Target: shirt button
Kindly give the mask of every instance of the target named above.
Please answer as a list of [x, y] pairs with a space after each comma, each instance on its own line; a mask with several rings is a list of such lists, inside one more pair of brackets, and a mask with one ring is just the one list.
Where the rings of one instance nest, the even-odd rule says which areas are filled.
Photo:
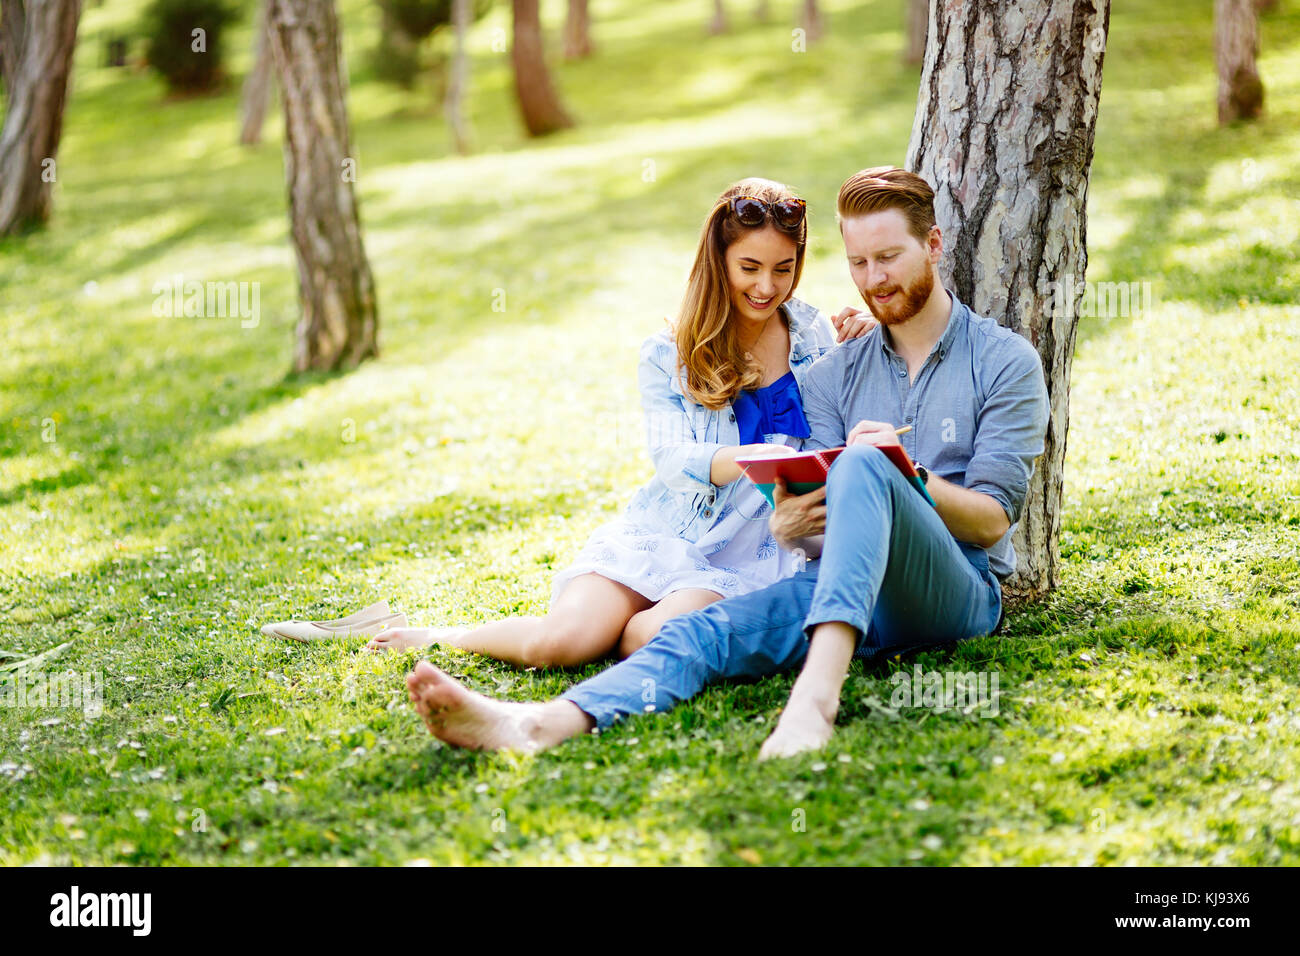
[[707, 518], [712, 516], [712, 509], [706, 507], [703, 512], [703, 516]]
[[731, 422], [735, 422], [736, 418], [734, 412], [729, 415], [729, 419]]
[[913, 422], [913, 418], [909, 416], [906, 420], [907, 423], [911, 423]]

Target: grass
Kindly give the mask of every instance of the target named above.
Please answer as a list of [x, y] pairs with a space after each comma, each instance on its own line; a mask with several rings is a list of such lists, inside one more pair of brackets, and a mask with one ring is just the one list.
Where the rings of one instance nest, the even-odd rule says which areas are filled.
[[[335, 616], [383, 595], [431, 625], [544, 611], [552, 577], [647, 476], [634, 374], [637, 344], [675, 307], [704, 208], [729, 180], [756, 173], [792, 182], [811, 200], [813, 244], [800, 296], [830, 311], [853, 300], [830, 210], [840, 180], [860, 166], [903, 160], [918, 74], [900, 66], [901, 5], [888, 0], [828, 3], [828, 37], [808, 54], [793, 54], [783, 19], [706, 39], [700, 3], [593, 3], [598, 56], [556, 70], [577, 128], [539, 143], [520, 135], [505, 60], [490, 47], [507, 14], [500, 6], [473, 30], [475, 156], [455, 158], [429, 83], [403, 93], [373, 82], [364, 61], [379, 25], [372, 4], [343, 2], [364, 235], [380, 295], [383, 357], [349, 374], [288, 378], [297, 284], [288, 232], [277, 119], [255, 151], [237, 147], [238, 83], [217, 97], [168, 103], [150, 74], [100, 68], [103, 38], [134, 23], [139, 3], [117, 2], [85, 12], [50, 228], [0, 245], [5, 348], [0, 357], [0, 668], [102, 674], [104, 715], [53, 707], [0, 707], [0, 861], [102, 864], [506, 862], [1295, 864], [1300, 861], [1300, 565], [1300, 307], [1300, 167], [1300, 14], [1285, 5], [1262, 26], [1267, 116], [1256, 124], [1215, 128], [1210, 12], [1168, 0], [1133, 0], [1114, 12], [1089, 206], [1090, 280], [1152, 283], [1153, 308], [1133, 316], [1081, 319], [1074, 369], [1062, 537], [1063, 586], [1011, 618], [1004, 635], [920, 656], [923, 669], [997, 672], [1002, 696], [998, 716], [891, 706], [890, 670], [852, 671], [835, 740], [823, 753], [774, 766], [754, 762], [792, 679], [716, 687], [668, 714], [645, 716], [533, 758], [455, 752], [434, 744], [407, 705], [401, 679], [413, 658], [364, 656], [356, 644], [305, 646], [267, 642], [256, 625], [292, 615]], [[154, 317], [153, 287], [174, 277], [260, 283], [261, 321]], [[476, 688], [520, 700], [551, 696], [587, 673], [522, 671], [449, 651], [432, 658]], [[249, 22], [229, 38], [234, 76], [248, 68]]]

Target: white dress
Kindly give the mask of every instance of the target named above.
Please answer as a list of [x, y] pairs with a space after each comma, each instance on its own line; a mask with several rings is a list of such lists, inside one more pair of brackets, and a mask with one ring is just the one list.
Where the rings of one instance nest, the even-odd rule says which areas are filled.
[[687, 588], [706, 588], [728, 598], [763, 588], [798, 571], [796, 555], [781, 549], [767, 527], [772, 508], [756, 487], [742, 477], [732, 503], [723, 507], [716, 520], [696, 543], [643, 525], [626, 514], [597, 528], [570, 567], [560, 572], [554, 580], [551, 602], [552, 608], [564, 586], [576, 576], [593, 571], [630, 588], [656, 603], [671, 592]]
[[[678, 589], [703, 588], [729, 598], [763, 588], [800, 570], [796, 555], [779, 547], [767, 524], [772, 508], [758, 488], [743, 476], [737, 479], [730, 501], [722, 507], [704, 534], [695, 543], [666, 532], [639, 509], [636, 498], [617, 519], [596, 528], [574, 562], [555, 577], [550, 601], [553, 608], [564, 586], [576, 576], [592, 572], [625, 585], [655, 603]], [[803, 435], [808, 433], [793, 372], [788, 372], [772, 384], [744, 394], [732, 405], [742, 432], [740, 444], [792, 440], [775, 430], [779, 427], [793, 428], [796, 419]], [[778, 404], [785, 409], [778, 418], [771, 417]]]

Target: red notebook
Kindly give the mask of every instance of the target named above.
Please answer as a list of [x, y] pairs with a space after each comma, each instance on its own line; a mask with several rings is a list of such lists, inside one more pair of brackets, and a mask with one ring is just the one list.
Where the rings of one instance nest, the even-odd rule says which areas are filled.
[[[778, 455], [742, 456], [735, 459], [747, 478], [753, 482], [773, 506], [776, 477], [783, 477], [791, 494], [805, 494], [824, 486], [832, 462], [846, 448], [842, 446], [837, 448]], [[932, 506], [936, 505], [905, 449], [900, 444], [876, 445]]]

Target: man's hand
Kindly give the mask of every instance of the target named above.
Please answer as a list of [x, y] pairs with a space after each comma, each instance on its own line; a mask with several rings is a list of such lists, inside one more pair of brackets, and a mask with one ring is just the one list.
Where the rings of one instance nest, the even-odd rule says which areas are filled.
[[868, 420], [862, 420], [853, 427], [846, 439], [846, 447], [856, 444], [885, 445], [900, 445], [895, 428], [892, 424]]
[[773, 513], [769, 521], [769, 529], [778, 542], [787, 547], [802, 538], [823, 534], [826, 524], [826, 486], [803, 495], [794, 495], [789, 493], [787, 484], [783, 478], [777, 477], [773, 494], [775, 505]]
[[847, 307], [830, 319], [837, 333], [836, 343], [841, 343], [850, 339], [857, 338], [867, 334], [879, 324], [871, 315], [853, 307]]

